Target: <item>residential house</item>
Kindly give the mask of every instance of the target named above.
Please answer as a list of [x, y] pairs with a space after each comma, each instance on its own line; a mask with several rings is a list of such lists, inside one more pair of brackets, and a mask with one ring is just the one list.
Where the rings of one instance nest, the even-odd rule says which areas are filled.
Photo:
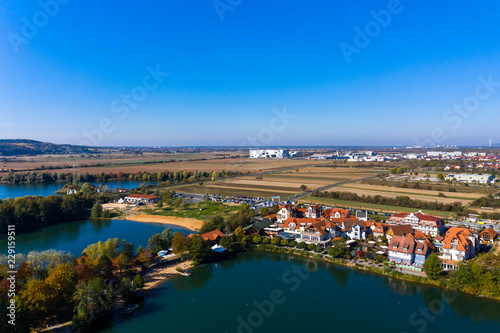
[[347, 219], [343, 221], [342, 226], [342, 231], [346, 237], [348, 237], [353, 240], [359, 240], [361, 239], [366, 240], [366, 239], [368, 235], [371, 231], [371, 229], [366, 227], [366, 223], [364, 221], [349, 219]]
[[492, 228], [487, 228], [479, 234], [480, 240], [485, 243], [487, 244], [491, 244], [495, 242], [499, 237], [498, 233]]
[[[201, 236], [205, 241], [209, 241], [213, 243], [217, 243], [221, 240], [219, 239], [225, 236], [220, 230], [217, 229], [203, 234]], [[190, 234], [186, 237], [191, 238], [196, 235], [194, 234]]]
[[137, 204], [141, 203], [142, 204], [146, 204], [158, 202], [160, 199], [158, 196], [141, 194], [131, 194], [127, 196], [123, 199], [128, 203], [132, 203]]
[[271, 220], [265, 219], [264, 220], [256, 222], [247, 226], [243, 229], [246, 235], [265, 235], [265, 231], [264, 229], [272, 225], [273, 223]]
[[388, 221], [389, 223], [400, 224], [407, 224], [411, 225], [414, 230], [418, 230], [422, 231], [426, 236], [428, 234], [434, 237], [440, 234], [444, 231], [444, 220], [441, 218], [423, 214], [420, 210], [419, 212], [415, 213], [402, 213], [393, 215]]
[[415, 232], [414, 231], [411, 225], [394, 225], [390, 226], [386, 233], [386, 236], [389, 241], [395, 236], [399, 236], [403, 237], [407, 235], [407, 234], [411, 234]]
[[421, 232], [418, 231], [414, 234], [408, 234], [404, 236], [396, 236], [392, 237], [388, 247], [388, 252], [389, 260], [402, 264], [422, 266], [427, 258], [435, 249], [435, 248], [431, 241]]
[[312, 205], [308, 207], [307, 208], [305, 214], [304, 214], [306, 218], [317, 218], [321, 217], [321, 215], [322, 211], [321, 206], [316, 205]]
[[441, 250], [441, 254], [439, 256], [443, 262], [443, 266], [445, 270], [454, 269], [458, 268], [458, 262], [468, 260], [475, 256], [479, 249], [479, 236], [477, 232], [469, 228], [450, 227], [447, 231], [444, 237], [443, 246]]
[[280, 207], [277, 213], [277, 223], [283, 224], [287, 219], [294, 217], [299, 217], [299, 212], [294, 206], [290, 204], [286, 204], [286, 205]]
[[372, 230], [372, 233], [374, 237], [381, 237], [385, 236], [387, 232], [391, 226], [385, 223], [375, 222], [367, 222]]
[[396, 236], [398, 235], [392, 237], [388, 247], [388, 254], [389, 260], [398, 263], [409, 265], [413, 264], [415, 256], [414, 252], [416, 244], [414, 237], [410, 233], [405, 236]]
[[326, 220], [322, 220], [306, 227], [304, 231], [300, 233], [300, 240], [296, 241], [301, 241], [307, 244], [313, 243], [321, 246], [325, 248], [331, 244], [331, 240], [335, 237], [336, 233], [336, 225]]
[[330, 210], [330, 214], [328, 217], [330, 220], [334, 218], [346, 218], [350, 217], [350, 211], [347, 209], [341, 209], [333, 208]]
[[284, 221], [283, 228], [285, 232], [300, 234], [302, 232], [309, 226], [313, 224], [321, 221], [325, 219], [321, 218], [303, 218], [291, 217]]

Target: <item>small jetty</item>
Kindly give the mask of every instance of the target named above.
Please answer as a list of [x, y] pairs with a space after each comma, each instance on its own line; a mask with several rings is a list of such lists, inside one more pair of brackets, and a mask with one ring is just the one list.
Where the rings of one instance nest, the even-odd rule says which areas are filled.
[[119, 310], [119, 313], [122, 315], [129, 315], [139, 307], [139, 305], [137, 304], [131, 304]]

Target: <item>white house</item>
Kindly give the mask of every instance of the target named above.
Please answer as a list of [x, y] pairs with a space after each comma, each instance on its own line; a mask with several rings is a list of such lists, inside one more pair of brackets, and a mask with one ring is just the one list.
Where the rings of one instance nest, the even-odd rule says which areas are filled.
[[147, 204], [156, 202], [160, 201], [158, 196], [151, 195], [137, 194], [130, 194], [123, 199], [128, 203], [139, 204], [137, 203]]

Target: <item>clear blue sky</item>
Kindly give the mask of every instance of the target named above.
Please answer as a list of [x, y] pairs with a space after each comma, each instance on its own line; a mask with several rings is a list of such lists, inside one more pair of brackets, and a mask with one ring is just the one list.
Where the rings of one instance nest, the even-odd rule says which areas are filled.
[[[7, 0], [0, 3], [0, 138], [26, 138], [73, 144], [89, 142], [84, 133], [92, 133], [94, 143], [105, 145], [239, 145], [256, 136], [255, 143], [265, 145], [412, 145], [416, 142], [464, 145], [486, 145], [489, 139], [499, 143], [500, 84], [485, 87], [478, 78], [500, 82], [500, 45], [500, 2], [402, 0], [397, 8], [389, 1], [308, 1], [220, 0], [218, 13], [212, 0], [124, 1], [64, 0], [50, 17], [37, 2]], [[138, 94], [145, 91], [142, 86], [148, 67], [170, 73], [125, 115], [119, 99], [133, 90]], [[364, 31], [368, 24], [372, 37], [346, 60], [340, 44], [355, 47], [355, 26]], [[389, 8], [394, 11], [387, 25], [374, 25], [371, 11], [378, 12]], [[283, 126], [272, 111], [285, 109], [294, 116]], [[473, 111], [461, 114], [448, 110], [465, 100]], [[26, 21], [40, 25], [37, 32], [26, 30]], [[479, 85], [481, 100], [475, 97]], [[104, 121], [104, 132], [98, 126]]]

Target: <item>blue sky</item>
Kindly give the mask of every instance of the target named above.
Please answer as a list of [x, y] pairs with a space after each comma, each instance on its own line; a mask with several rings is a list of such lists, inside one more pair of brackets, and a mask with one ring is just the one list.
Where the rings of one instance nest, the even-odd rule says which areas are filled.
[[[499, 143], [500, 98], [499, 25], [500, 2], [492, 1], [473, 2], [406, 0], [396, 1], [299, 1], [225, 0], [127, 1], [59, 0], [58, 9], [53, 5], [58, 0], [43, 0], [52, 16], [47, 15], [39, 2], [6, 0], [0, 4], [0, 138], [27, 138], [53, 142], [78, 144], [175, 146], [180, 145], [269, 145], [411, 145], [415, 143], [451, 145], [486, 145], [489, 139]], [[143, 81], [149, 73], [147, 68], [169, 73], [157, 82], [146, 80], [155, 88], [145, 89]], [[124, 112], [121, 96], [130, 94], [136, 92], [135, 106]], [[356, 27], [369, 34], [363, 45], [355, 43]], [[340, 44], [358, 48], [348, 63]], [[383, 26], [375, 21], [372, 11], [387, 13]], [[468, 111], [454, 112], [452, 106], [465, 104]], [[286, 120], [276, 118], [284, 109], [289, 116]], [[24, 28], [29, 25], [36, 27], [36, 34]], [[475, 95], [479, 88], [481, 99]]]

